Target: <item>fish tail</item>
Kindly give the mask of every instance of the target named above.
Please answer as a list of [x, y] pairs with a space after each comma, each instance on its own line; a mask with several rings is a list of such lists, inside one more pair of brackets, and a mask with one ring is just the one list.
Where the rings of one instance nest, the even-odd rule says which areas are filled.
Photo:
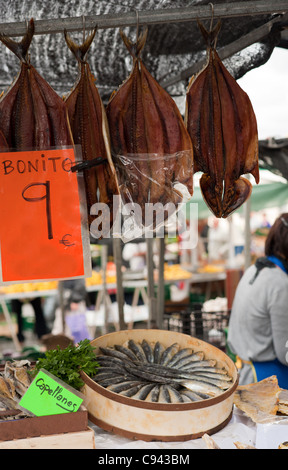
[[128, 50], [132, 56], [135, 61], [139, 58], [142, 51], [145, 45], [148, 33], [148, 27], [144, 27], [146, 28], [141, 32], [137, 38], [136, 42], [134, 43], [129, 39], [123, 31], [124, 30], [120, 29], [120, 34], [123, 41]]
[[252, 186], [250, 182], [245, 178], [241, 177], [231, 184], [231, 182], [227, 190], [225, 187], [223, 198], [223, 205], [222, 218], [226, 218], [233, 212], [237, 209], [250, 197], [252, 190]]
[[218, 21], [214, 27], [209, 30], [207, 30], [203, 24], [198, 20], [197, 21], [198, 25], [206, 43], [208, 48], [210, 48], [215, 49], [216, 47], [217, 40], [221, 27], [221, 20]]
[[27, 54], [35, 31], [34, 20], [35, 19], [31, 18], [27, 25], [27, 29], [26, 33], [20, 41], [16, 41], [3, 34], [0, 34], [0, 39], [3, 44], [8, 48], [23, 62], [27, 63]]
[[218, 185], [214, 180], [209, 174], [205, 173], [201, 176], [200, 183], [200, 187], [204, 200], [215, 216], [219, 218], [222, 217], [222, 198], [223, 186], [219, 180]]
[[74, 55], [78, 62], [83, 63], [81, 62], [85, 62], [85, 59], [88, 51], [92, 43], [96, 33], [98, 27], [96, 25], [91, 33], [82, 44], [79, 45], [74, 42], [71, 37], [68, 33], [66, 29], [64, 29], [64, 35], [66, 43], [68, 47]]

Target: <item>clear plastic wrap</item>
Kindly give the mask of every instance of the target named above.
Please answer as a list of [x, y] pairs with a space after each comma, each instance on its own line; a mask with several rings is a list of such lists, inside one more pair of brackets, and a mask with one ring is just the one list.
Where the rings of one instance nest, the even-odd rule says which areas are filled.
[[117, 155], [113, 157], [118, 177], [122, 210], [124, 218], [124, 230], [122, 234], [123, 241], [143, 235], [150, 237], [160, 229], [164, 227], [186, 202], [193, 196], [193, 158], [189, 149], [173, 154], [137, 154]]

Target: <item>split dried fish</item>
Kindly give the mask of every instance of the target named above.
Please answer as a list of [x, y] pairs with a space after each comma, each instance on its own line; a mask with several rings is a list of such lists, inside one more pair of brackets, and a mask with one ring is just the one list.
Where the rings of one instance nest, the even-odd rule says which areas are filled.
[[21, 64], [19, 73], [15, 80], [8, 90], [3, 95], [0, 100], [0, 128], [5, 138], [10, 149], [22, 150], [33, 149], [43, 150], [52, 147], [73, 145], [73, 140], [69, 124], [66, 106], [63, 101], [31, 64], [28, 52], [34, 33], [34, 21], [33, 18], [28, 22], [27, 31], [19, 43], [4, 35], [0, 34], [0, 39], [19, 59]]
[[165, 347], [158, 341], [154, 343], [146, 340], [138, 342], [131, 339], [120, 345], [116, 344], [112, 347], [100, 347], [96, 359], [100, 366], [96, 375], [93, 380], [109, 390], [134, 399], [166, 403], [184, 403], [207, 399], [220, 394], [231, 387], [233, 380], [226, 369], [217, 364], [217, 360], [205, 359], [203, 351], [195, 351], [191, 348], [181, 348], [177, 342]]
[[170, 96], [157, 82], [151, 75], [143, 63], [141, 56], [147, 37], [148, 29], [146, 28], [137, 38], [136, 42], [132, 43], [128, 37], [121, 31], [120, 32], [123, 41], [133, 59], [132, 71], [129, 76], [119, 88], [111, 97], [106, 110], [108, 119], [111, 139], [112, 156], [118, 168], [122, 194], [126, 203], [137, 203], [143, 210], [146, 203], [162, 203], [164, 206], [168, 203], [178, 204], [182, 201], [183, 195], [175, 186], [177, 182], [185, 186], [189, 193], [193, 195], [193, 147], [182, 117], [174, 101]]
[[227, 217], [244, 203], [251, 194], [252, 186], [249, 180], [240, 176], [251, 172], [257, 184], [259, 180], [258, 151], [258, 136], [256, 119], [252, 105], [248, 96], [229, 73], [223, 64], [216, 51], [216, 43], [221, 24], [219, 21], [212, 31], [207, 31], [202, 24], [198, 22], [201, 31], [207, 44], [207, 64], [201, 72], [190, 80], [186, 97], [186, 106], [185, 121], [193, 144], [194, 154], [194, 166], [195, 172], [202, 170], [203, 174], [200, 180], [200, 185], [203, 197], [210, 209], [216, 217]]
[[91, 214], [91, 207], [96, 203], [102, 203], [107, 205], [110, 210], [110, 222], [109, 227], [105, 227], [102, 223], [102, 232], [108, 234], [111, 228], [113, 220], [113, 196], [119, 194], [118, 184], [115, 170], [110, 151], [110, 143], [107, 119], [105, 109], [98, 91], [95, 78], [86, 59], [87, 54], [96, 33], [97, 26], [82, 44], [78, 45], [74, 42], [65, 30], [64, 34], [67, 45], [77, 60], [79, 65], [79, 75], [76, 83], [71, 91], [65, 98], [69, 116], [70, 123], [75, 144], [81, 145], [82, 151], [82, 157], [84, 161], [90, 161], [98, 157], [102, 157], [103, 163], [100, 165], [94, 166], [89, 169], [84, 170], [84, 176], [89, 226], [96, 217]]
[[[7, 361], [5, 364], [3, 372], [0, 373], [0, 416], [2, 411], [13, 410], [18, 410], [18, 403], [21, 398], [25, 393], [30, 385], [32, 380], [28, 372], [30, 365], [29, 361], [24, 360], [22, 361], [13, 361], [15, 362]], [[26, 415], [25, 412], [21, 413], [21, 417], [25, 417]], [[18, 419], [20, 416], [20, 409], [18, 414], [16, 415]], [[3, 416], [0, 417], [3, 419]]]

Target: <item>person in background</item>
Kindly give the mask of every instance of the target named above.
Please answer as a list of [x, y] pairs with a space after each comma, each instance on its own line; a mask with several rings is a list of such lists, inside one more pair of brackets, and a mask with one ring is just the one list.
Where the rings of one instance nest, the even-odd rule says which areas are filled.
[[[30, 300], [29, 302], [32, 306], [34, 310], [35, 314], [35, 332], [39, 340], [44, 335], [48, 333], [48, 329], [46, 323], [42, 307], [42, 300], [39, 296], [35, 298]], [[22, 307], [23, 303], [18, 299], [13, 299], [11, 302], [11, 306], [12, 312], [17, 315], [17, 319], [18, 329], [17, 336], [20, 343], [24, 342], [25, 338], [23, 332], [23, 326]]]
[[257, 382], [273, 375], [277, 376], [279, 387], [288, 388], [288, 213], [283, 213], [276, 220], [270, 229], [265, 242], [265, 256], [257, 259], [255, 263], [246, 270], [237, 287], [232, 307], [228, 330], [227, 342], [231, 352], [237, 355], [237, 365], [239, 369], [239, 384], [245, 384]]

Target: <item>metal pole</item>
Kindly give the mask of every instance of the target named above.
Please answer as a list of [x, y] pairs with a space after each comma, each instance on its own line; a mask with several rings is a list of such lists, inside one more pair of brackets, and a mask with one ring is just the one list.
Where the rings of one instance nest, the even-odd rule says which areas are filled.
[[154, 328], [157, 322], [156, 317], [157, 300], [155, 296], [154, 283], [154, 276], [153, 253], [153, 238], [147, 238], [146, 241], [147, 252], [146, 255], [147, 268], [148, 284], [148, 305], [149, 311], [148, 328]]
[[108, 313], [107, 292], [107, 284], [106, 280], [107, 270], [107, 245], [103, 244], [101, 247], [101, 260], [102, 280], [103, 293], [104, 313], [104, 330], [105, 334], [108, 333], [108, 317], [109, 311]]
[[246, 270], [251, 264], [251, 230], [250, 223], [251, 203], [251, 199], [249, 196], [249, 198], [245, 203], [243, 207], [244, 208], [245, 228], [245, 234], [244, 251], [244, 255], [245, 259], [244, 264], [244, 269]]
[[164, 309], [165, 297], [164, 274], [164, 266], [165, 244], [165, 240], [163, 236], [157, 240], [158, 242], [159, 251], [158, 272], [158, 280], [157, 299], [156, 322], [157, 327], [161, 329], [163, 326], [163, 321]]
[[[83, 32], [83, 21], [86, 29], [93, 29], [97, 23], [98, 29], [103, 29], [142, 25], [150, 25], [168, 23], [173, 23], [195, 21], [199, 19], [204, 20], [211, 20], [211, 4], [197, 6], [178, 8], [146, 10], [146, 11], [137, 10], [137, 16], [134, 10], [125, 13], [121, 12], [102, 15], [93, 15], [67, 18], [45, 19], [35, 20], [35, 35], [58, 33], [63, 33], [64, 29], [70, 32], [75, 31]], [[256, 1], [237, 2], [231, 3], [213, 4], [213, 15], [215, 19], [220, 18], [239, 17], [255, 15], [263, 15], [280, 13], [284, 13], [288, 11], [287, 0], [260, 0]], [[0, 27], [0, 32], [11, 37], [16, 36], [23, 36], [26, 31], [26, 20], [22, 22], [17, 22], [3, 23]]]
[[121, 331], [126, 328], [124, 317], [124, 292], [123, 287], [122, 264], [122, 259], [121, 238], [113, 238], [113, 249], [114, 261], [116, 266], [117, 290], [116, 296], [117, 300], [119, 317], [119, 327]]

